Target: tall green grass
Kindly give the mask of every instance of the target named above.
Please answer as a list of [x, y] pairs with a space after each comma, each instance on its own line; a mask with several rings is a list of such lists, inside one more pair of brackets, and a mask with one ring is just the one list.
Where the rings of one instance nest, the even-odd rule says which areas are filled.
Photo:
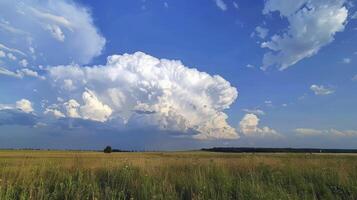
[[94, 199], [214, 199], [307, 199], [357, 199], [357, 156], [277, 154], [228, 154], [206, 153], [129, 153], [105, 155], [100, 153], [40, 152], [0, 152], [0, 199]]

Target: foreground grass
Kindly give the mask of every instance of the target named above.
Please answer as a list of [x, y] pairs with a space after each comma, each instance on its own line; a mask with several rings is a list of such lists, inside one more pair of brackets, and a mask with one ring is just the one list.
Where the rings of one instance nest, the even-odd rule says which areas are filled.
[[199, 152], [165, 153], [122, 153], [108, 154], [89, 152], [19, 151], [0, 151], [0, 199], [120, 199], [238, 199], [357, 199], [357, 156], [353, 155], [281, 154], [230, 154]]

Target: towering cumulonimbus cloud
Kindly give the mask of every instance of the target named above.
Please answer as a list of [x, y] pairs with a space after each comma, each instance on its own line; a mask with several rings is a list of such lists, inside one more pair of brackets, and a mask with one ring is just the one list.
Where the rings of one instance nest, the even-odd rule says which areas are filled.
[[281, 71], [295, 64], [301, 60], [317, 54], [320, 49], [333, 41], [336, 33], [344, 30], [348, 15], [348, 10], [344, 5], [346, 0], [267, 0], [262, 14], [269, 14], [278, 11], [281, 17], [287, 19], [289, 24], [286, 31], [283, 31], [282, 34], [276, 34], [271, 37], [270, 40], [262, 43], [261, 47], [269, 50], [264, 56], [262, 69], [264, 70], [271, 66], [277, 66]]
[[47, 80], [56, 88], [58, 94], [65, 102], [57, 102], [60, 106], [49, 108], [51, 113], [64, 113], [66, 117], [79, 118], [103, 122], [122, 120], [128, 125], [139, 127], [155, 127], [161, 130], [180, 132], [198, 139], [234, 139], [239, 137], [236, 131], [226, 121], [228, 117], [223, 111], [228, 108], [236, 99], [238, 94], [237, 90], [221, 77], [217, 75], [212, 76], [204, 72], [200, 72], [196, 69], [186, 67], [180, 61], [155, 58], [140, 51], [133, 54], [115, 55], [108, 57], [107, 65], [91, 66], [83, 67], [76, 65], [49, 67]]

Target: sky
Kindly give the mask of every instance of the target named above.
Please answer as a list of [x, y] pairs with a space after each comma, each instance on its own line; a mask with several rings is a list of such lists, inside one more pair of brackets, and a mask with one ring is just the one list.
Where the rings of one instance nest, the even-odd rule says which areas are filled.
[[196, 149], [217, 146], [258, 147], [357, 148], [357, 2], [350, 0], [199, 0], [120, 0], [95, 1], [73, 0], [0, 0], [0, 148], [85, 149], [101, 149], [108, 144], [115, 148], [133, 150], [175, 150]]

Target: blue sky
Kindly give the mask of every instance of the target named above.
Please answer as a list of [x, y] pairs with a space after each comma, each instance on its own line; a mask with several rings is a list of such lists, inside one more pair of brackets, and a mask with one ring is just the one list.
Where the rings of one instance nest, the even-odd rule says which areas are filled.
[[342, 0], [304, 0], [294, 1], [278, 0], [254, 1], [232, 0], [209, 0], [187, 1], [154, 0], [92, 1], [15, 1], [3, 0], [0, 5], [0, 148], [50, 148], [93, 149], [108, 145], [120, 148], [150, 150], [192, 149], [213, 146], [323, 147], [328, 148], [354, 148], [357, 144], [357, 71], [356, 67], [357, 51], [357, 9], [354, 1]]

